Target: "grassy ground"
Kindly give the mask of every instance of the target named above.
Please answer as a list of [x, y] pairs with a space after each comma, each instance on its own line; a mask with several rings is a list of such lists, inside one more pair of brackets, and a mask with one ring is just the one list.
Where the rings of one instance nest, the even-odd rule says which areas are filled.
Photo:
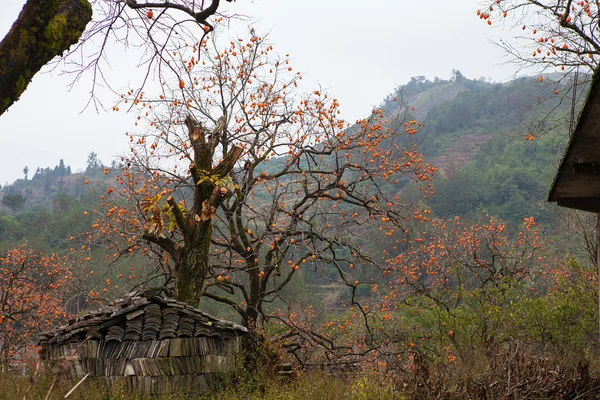
[[[361, 372], [338, 376], [317, 371], [304, 373], [289, 381], [283, 381], [264, 371], [253, 369], [251, 373], [243, 373], [227, 379], [211, 379], [213, 390], [209, 393], [169, 394], [151, 399], [188, 400], [259, 400], [356, 400], [379, 399], [383, 400], [432, 399], [565, 399], [594, 400], [600, 398], [600, 366], [597, 356], [546, 351], [542, 354], [515, 345], [504, 348], [498, 346], [492, 351], [473, 352], [467, 362], [444, 363], [430, 360], [416, 353], [409, 368], [391, 365], [388, 374]], [[19, 373], [0, 373], [0, 399], [23, 399], [27, 392], [27, 400], [45, 400], [54, 379], [50, 375], [38, 377], [35, 381]], [[146, 399], [150, 397], [125, 392], [122, 388], [107, 388], [98, 380], [88, 379], [69, 396], [69, 400], [123, 400]], [[69, 380], [56, 381], [48, 399], [62, 399], [77, 382]]]
[[[309, 400], [313, 399], [332, 400], [402, 399], [403, 397], [394, 387], [391, 381], [383, 378], [365, 375], [361, 375], [341, 377], [329, 376], [318, 373], [306, 373], [292, 382], [282, 382], [276, 379], [266, 380], [249, 379], [240, 382], [236, 385], [225, 385], [214, 393], [201, 395], [197, 394], [175, 395], [162, 396], [163, 399], [210, 400], [258, 399], [275, 400]], [[0, 399], [21, 399], [30, 386], [27, 399], [44, 400], [52, 381], [51, 377], [44, 377], [38, 378], [33, 386], [29, 378], [19, 375], [4, 374], [0, 376]], [[109, 391], [100, 384], [86, 381], [71, 394], [67, 399], [88, 400], [106, 400], [121, 399], [130, 400], [148, 398], [125, 393], [117, 388]], [[50, 399], [62, 399], [65, 395], [77, 382], [63, 381], [57, 383], [51, 393]]]

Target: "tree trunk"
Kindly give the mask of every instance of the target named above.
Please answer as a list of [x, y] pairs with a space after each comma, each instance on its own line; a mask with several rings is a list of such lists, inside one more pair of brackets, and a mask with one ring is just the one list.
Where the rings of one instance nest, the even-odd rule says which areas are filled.
[[244, 317], [242, 322], [244, 326], [251, 330], [255, 330], [258, 317], [259, 316], [257, 304], [256, 303], [254, 304], [249, 304], [246, 308]]
[[226, 154], [218, 165], [213, 168], [212, 163], [215, 150], [219, 142], [219, 135], [224, 130], [225, 116], [219, 119], [221, 127], [216, 127], [212, 133], [190, 115], [184, 120], [189, 130], [189, 136], [194, 152], [194, 160], [190, 167], [190, 173], [194, 183], [194, 195], [192, 207], [187, 210], [170, 195], [166, 200], [175, 221], [181, 232], [184, 244], [180, 246], [162, 234], [145, 234], [143, 238], [158, 245], [172, 256], [175, 261], [176, 287], [177, 299], [196, 308], [204, 292], [204, 284], [210, 271], [210, 255], [213, 219], [223, 199], [232, 193], [226, 186], [221, 186], [224, 178], [230, 173], [243, 150], [241, 146], [234, 145]]
[[245, 327], [254, 330], [258, 321], [260, 304], [261, 300], [260, 291], [260, 287], [258, 273], [258, 268], [254, 268], [249, 271], [250, 275], [250, 290], [248, 302], [245, 312], [243, 323]]
[[78, 41], [92, 17], [92, 6], [87, 0], [28, 0], [24, 6], [18, 18], [6, 36], [0, 43], [0, 116], [22, 95], [35, 74], [45, 65], [55, 57], [61, 55], [72, 45]]
[[176, 270], [177, 278], [177, 299], [194, 307], [198, 306], [202, 292], [203, 284], [209, 269], [209, 258], [211, 241], [212, 225], [212, 219], [202, 223], [199, 228], [200, 232], [195, 236], [193, 241], [186, 241], [183, 258], [183, 264]]
[[[598, 275], [599, 277], [598, 281], [600, 282], [600, 218], [600, 213], [597, 213], [596, 228], [596, 267], [598, 271]], [[599, 282], [598, 287], [598, 339], [600, 344], [600, 284]], [[597, 347], [600, 348], [600, 346]]]

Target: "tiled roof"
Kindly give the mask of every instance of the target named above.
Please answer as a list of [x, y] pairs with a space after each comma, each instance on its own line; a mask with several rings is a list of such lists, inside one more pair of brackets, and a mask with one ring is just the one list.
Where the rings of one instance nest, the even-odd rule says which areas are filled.
[[167, 338], [209, 336], [230, 337], [248, 332], [246, 328], [229, 321], [221, 320], [179, 301], [161, 296], [155, 292], [148, 291], [144, 292], [132, 292], [104, 307], [71, 320], [65, 325], [51, 331], [39, 334], [39, 343], [46, 346], [87, 339], [126, 341], [162, 340]]

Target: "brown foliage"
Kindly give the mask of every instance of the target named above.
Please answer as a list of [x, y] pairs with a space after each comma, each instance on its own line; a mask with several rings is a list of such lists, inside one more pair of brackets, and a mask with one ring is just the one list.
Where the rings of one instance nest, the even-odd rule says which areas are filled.
[[17, 248], [8, 250], [6, 256], [0, 258], [0, 340], [1, 344], [0, 361], [2, 369], [6, 370], [11, 365], [23, 367], [23, 363], [35, 355], [37, 334], [41, 331], [49, 329], [62, 321], [66, 316], [63, 306], [63, 298], [72, 283], [72, 278], [70, 266], [65, 259], [55, 254], [48, 256], [28, 250], [24, 244]]
[[533, 352], [530, 347], [514, 342], [506, 346], [493, 348], [489, 352], [473, 354], [470, 359], [458, 364], [435, 364], [416, 354], [411, 365], [398, 373], [403, 377], [399, 383], [403, 387], [408, 398], [423, 399], [455, 398], [466, 399], [596, 399], [600, 394], [600, 379], [596, 376], [591, 376], [589, 360], [564, 354], [541, 354]]

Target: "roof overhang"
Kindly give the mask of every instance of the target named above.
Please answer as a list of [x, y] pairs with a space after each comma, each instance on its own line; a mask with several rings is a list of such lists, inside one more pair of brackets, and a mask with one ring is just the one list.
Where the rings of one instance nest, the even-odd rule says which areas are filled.
[[594, 73], [586, 101], [578, 119], [577, 125], [572, 135], [553, 182], [548, 198], [548, 202], [556, 202], [558, 206], [586, 211], [600, 213], [600, 69]]

